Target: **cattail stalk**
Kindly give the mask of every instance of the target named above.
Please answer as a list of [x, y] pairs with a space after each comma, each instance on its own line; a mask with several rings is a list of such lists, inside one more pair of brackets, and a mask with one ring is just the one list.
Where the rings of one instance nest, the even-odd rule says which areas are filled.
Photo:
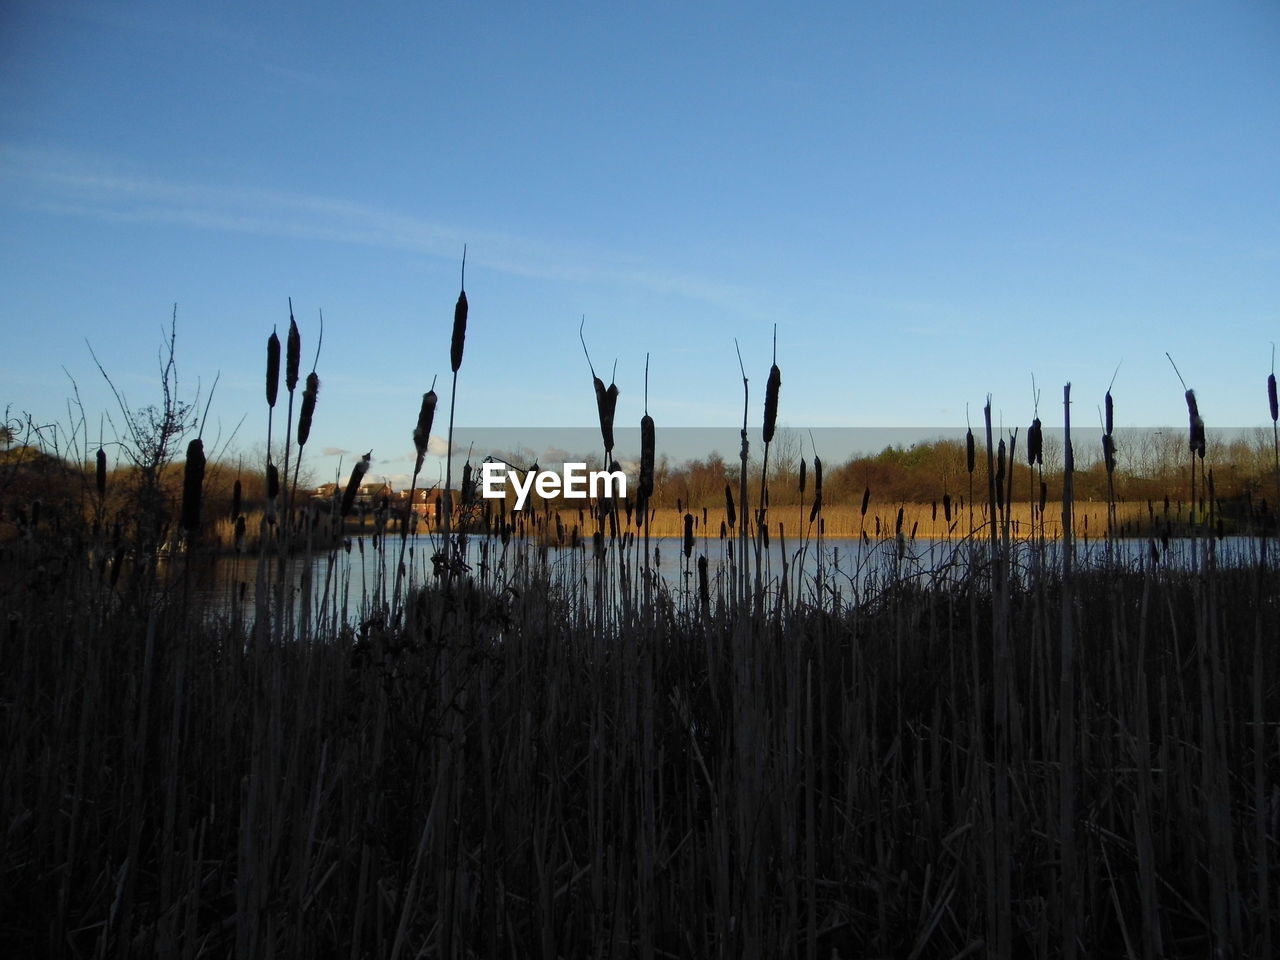
[[450, 351], [452, 379], [449, 424], [446, 452], [446, 478], [443, 500], [444, 555], [446, 576], [452, 577], [453, 565], [451, 561], [452, 543], [452, 451], [456, 406], [456, 393], [458, 374], [462, 362], [469, 308], [465, 290], [465, 275], [466, 245], [464, 245], [459, 296], [455, 305]]

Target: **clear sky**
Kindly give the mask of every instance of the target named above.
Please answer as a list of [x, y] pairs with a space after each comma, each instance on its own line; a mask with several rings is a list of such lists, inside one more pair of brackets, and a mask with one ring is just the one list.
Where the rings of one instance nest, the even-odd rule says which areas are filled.
[[[1167, 349], [1197, 392], [1208, 426], [1264, 424], [1272, 339], [1280, 339], [1280, 2], [869, 3], [209, 3], [7, 0], [0, 16], [0, 405], [61, 421], [74, 377], [93, 424], [110, 403], [85, 341], [136, 405], [157, 400], [156, 353], [175, 301], [183, 389], [221, 377], [211, 413], [245, 450], [265, 437], [264, 344], [274, 324], [284, 333], [291, 295], [309, 358], [324, 310], [323, 384], [309, 451], [375, 449], [375, 474], [403, 474], [420, 396], [435, 375], [447, 415], [450, 328], [464, 241], [471, 312], [456, 416], [467, 425], [593, 424], [595, 399], [577, 335], [582, 316], [598, 372], [617, 366], [619, 424], [639, 421], [645, 353], [650, 352], [650, 411], [662, 427], [731, 424], [742, 416], [735, 336], [752, 377], [752, 424], [757, 424], [775, 322], [783, 381], [780, 420], [794, 426], [956, 426], [990, 394], [1007, 425], [1030, 422], [1034, 374], [1046, 421], [1059, 419], [1062, 383], [1073, 381], [1076, 421], [1092, 427], [1113, 369], [1119, 424], [1183, 424], [1186, 415]], [[337, 460], [316, 455], [317, 470], [331, 474]]]

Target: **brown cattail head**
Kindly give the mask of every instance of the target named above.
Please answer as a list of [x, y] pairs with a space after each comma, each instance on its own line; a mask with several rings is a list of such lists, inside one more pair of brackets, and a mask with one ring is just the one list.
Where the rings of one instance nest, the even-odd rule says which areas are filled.
[[433, 389], [424, 394], [418, 417], [417, 423], [413, 431], [413, 438], [416, 454], [414, 473], [415, 478], [421, 470], [427, 450], [437, 402], [437, 394]]
[[971, 429], [968, 429], [966, 435], [966, 464], [968, 473], [973, 474], [976, 463], [976, 452], [974, 435]]
[[726, 509], [726, 513], [728, 524], [731, 530], [735, 528], [736, 524], [736, 511], [731, 486], [726, 483], [725, 489]]
[[460, 293], [456, 303], [452, 333], [450, 355], [452, 372], [456, 373], [460, 368], [463, 357], [468, 311], [468, 302], [464, 288]]
[[267, 499], [272, 502], [278, 497], [280, 485], [278, 469], [274, 463], [269, 463], [267, 469]]
[[641, 504], [646, 504], [652, 495], [654, 482], [655, 432], [654, 422], [651, 416], [645, 414], [641, 421], [641, 458], [639, 476], [639, 495]]
[[1042, 454], [1043, 446], [1042, 423], [1038, 416], [1033, 421], [1028, 431], [1028, 463], [1031, 467], [1038, 463], [1043, 464], [1043, 458]]
[[1188, 389], [1185, 393], [1189, 416], [1189, 446], [1192, 453], [1197, 454], [1203, 460], [1205, 452], [1205, 429], [1203, 420], [1199, 414], [1198, 405], [1194, 390]]
[[763, 430], [763, 442], [770, 443], [775, 433], [779, 393], [781, 380], [779, 367], [775, 363], [771, 367], [766, 387]]
[[944, 520], [949, 524], [951, 520], [951, 511], [952, 503], [950, 493], [944, 493], [943, 500]]
[[1268, 393], [1270, 414], [1274, 424], [1280, 419], [1280, 403], [1278, 403], [1277, 386], [1276, 376], [1273, 373], [1268, 376]]
[[340, 508], [340, 516], [345, 517], [349, 515], [364, 476], [369, 468], [371, 457], [371, 450], [362, 457], [353, 468], [343, 495]]
[[240, 478], [234, 482], [231, 515], [231, 519], [234, 520], [242, 515], [242, 484]]
[[618, 388], [612, 382], [607, 390], [599, 377], [593, 376], [593, 386], [596, 398], [599, 420], [603, 443], [607, 454], [612, 452], [614, 444], [613, 424], [617, 398], [619, 393]]
[[96, 488], [99, 498], [105, 497], [106, 489], [107, 461], [105, 451], [100, 447], [96, 453]]
[[686, 559], [692, 556], [694, 542], [694, 516], [690, 513], [686, 513], [684, 517], [683, 551]]
[[865, 517], [869, 506], [871, 492], [868, 485], [864, 488], [864, 492], [861, 504], [860, 513], [861, 517]]
[[188, 443], [186, 462], [184, 468], [184, 477], [181, 516], [182, 527], [189, 533], [193, 533], [199, 529], [201, 522], [201, 508], [202, 488], [206, 463], [202, 440], [198, 437]]
[[799, 481], [798, 486], [800, 495], [803, 496], [806, 486], [806, 460], [802, 458], [800, 463], [799, 476]]
[[709, 587], [708, 560], [705, 554], [699, 556], [697, 563], [699, 599], [700, 607], [705, 611], [709, 609], [710, 602]]
[[817, 519], [821, 512], [823, 504], [822, 485], [823, 472], [821, 459], [815, 456], [814, 461], [814, 499], [810, 515], [809, 522], [812, 523]]
[[290, 328], [287, 336], [286, 353], [286, 389], [292, 394], [295, 390], [299, 378], [300, 360], [300, 334], [292, 313], [291, 303]]
[[313, 371], [307, 374], [297, 429], [297, 442], [300, 447], [304, 446], [308, 440], [319, 389], [320, 382], [317, 374]]
[[1115, 445], [1113, 436], [1109, 433], [1103, 435], [1102, 442], [1105, 468], [1108, 475], [1113, 474], [1115, 467]]
[[277, 399], [279, 383], [281, 359], [281, 343], [274, 329], [267, 342], [266, 397], [269, 407], [274, 408]]
[[1113, 434], [1113, 401], [1111, 392], [1108, 390], [1105, 396], [1105, 427], [1104, 431], [1105, 435], [1110, 436]]

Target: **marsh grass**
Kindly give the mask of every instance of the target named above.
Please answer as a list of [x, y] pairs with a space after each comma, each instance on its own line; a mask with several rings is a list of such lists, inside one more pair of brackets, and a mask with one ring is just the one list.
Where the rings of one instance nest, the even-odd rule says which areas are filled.
[[[925, 521], [901, 505], [848, 512], [816, 500], [808, 523], [776, 530], [782, 560], [761, 549], [750, 589], [745, 571], [765, 528], [752, 525], [743, 482], [736, 518], [688, 508], [680, 515], [679, 578], [658, 578], [638, 525], [610, 525], [618, 510], [512, 519], [464, 496], [428, 542], [453, 541], [449, 573], [434, 577], [424, 552], [395, 535], [386, 511], [374, 512], [368, 534], [325, 556], [314, 582], [280, 578], [266, 537], [250, 581], [212, 608], [198, 601], [198, 551], [122, 590], [97, 562], [101, 533], [44, 515], [0, 547], [0, 696], [6, 748], [0, 775], [0, 950], [11, 956], [644, 957], [1264, 956], [1272, 944], [1280, 763], [1280, 604], [1274, 539], [1201, 553], [1198, 570], [1153, 558], [1076, 561], [1079, 523], [1068, 476], [1057, 545], [1046, 507], [1020, 516], [1012, 503], [1017, 445], [1010, 435], [1002, 487], [989, 411], [985, 469], [975, 448], [970, 483], [986, 484], [986, 503], [939, 511], [937, 523], [970, 525], [930, 574], [911, 574], [905, 560]], [[786, 558], [873, 519], [886, 563], [809, 573]], [[362, 561], [376, 567], [372, 580], [352, 575]], [[83, 488], [99, 500], [91, 466]]]

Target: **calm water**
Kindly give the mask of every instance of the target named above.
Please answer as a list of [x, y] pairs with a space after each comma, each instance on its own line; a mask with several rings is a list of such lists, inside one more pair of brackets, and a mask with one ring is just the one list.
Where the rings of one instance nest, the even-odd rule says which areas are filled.
[[[852, 599], [899, 580], [932, 583], [958, 582], [988, 564], [991, 545], [986, 541], [830, 539], [803, 543], [772, 541], [762, 555], [761, 582], [774, 591], [785, 585], [792, 596], [807, 596], [820, 576], [826, 590]], [[283, 582], [297, 611], [305, 598], [314, 623], [326, 618], [350, 622], [394, 596], [401, 562], [401, 541], [394, 535], [376, 550], [372, 538], [355, 538], [347, 549], [289, 560], [281, 579], [276, 559], [270, 560], [262, 582], [275, 598], [271, 585]], [[551, 579], [569, 594], [586, 594], [585, 585], [594, 581], [597, 561], [590, 541], [576, 547], [541, 546], [514, 540], [505, 548], [497, 538], [474, 537], [467, 541], [464, 559], [468, 574], [499, 590], [523, 568], [544, 567]], [[1073, 557], [1077, 569], [1116, 567], [1136, 570], [1155, 561], [1164, 568], [1191, 569], [1194, 556], [1202, 566], [1211, 549], [1219, 566], [1254, 565], [1260, 561], [1261, 545], [1257, 538], [1231, 537], [1213, 541], [1181, 539], [1155, 543], [1155, 556], [1148, 540], [1078, 540]], [[709, 588], [713, 595], [728, 591], [740, 544], [715, 538], [695, 539], [691, 557], [685, 558], [680, 538], [653, 538], [649, 562], [673, 593], [697, 590], [699, 557], [706, 556]], [[217, 607], [225, 607], [251, 617], [260, 574], [256, 557], [219, 560], [204, 578], [203, 593]], [[1053, 574], [1061, 569], [1062, 544], [1048, 541], [1042, 551], [1030, 542], [1011, 543], [1010, 568], [1014, 577], [1025, 578], [1039, 570]], [[438, 537], [410, 536], [404, 545], [401, 587], [423, 584], [434, 579], [432, 557], [440, 550]], [[628, 544], [625, 555], [626, 575], [635, 578], [643, 565], [642, 544]], [[615, 578], [623, 568], [616, 546], [611, 546], [606, 561]], [[756, 576], [757, 560], [753, 549], [749, 559], [752, 582]], [[1268, 554], [1271, 564], [1279, 551], [1273, 539]]]

